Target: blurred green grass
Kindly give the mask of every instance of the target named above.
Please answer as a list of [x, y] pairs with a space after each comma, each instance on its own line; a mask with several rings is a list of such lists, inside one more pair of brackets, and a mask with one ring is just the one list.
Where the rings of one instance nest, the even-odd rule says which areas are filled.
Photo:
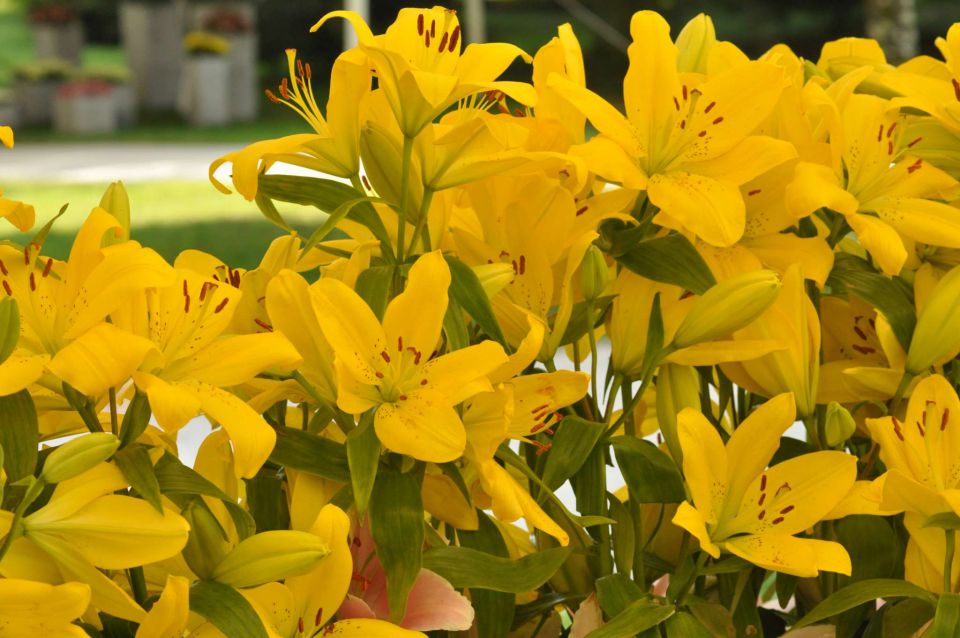
[[[264, 219], [254, 204], [235, 194], [229, 196], [219, 193], [207, 182], [178, 181], [174, 182], [138, 182], [125, 185], [131, 204], [133, 238], [154, 249], [171, 262], [180, 251], [191, 248], [211, 253], [233, 266], [245, 268], [256, 266], [269, 243], [285, 232]], [[67, 211], [55, 224], [45, 244], [45, 254], [60, 258], [66, 258], [75, 231], [83, 222], [90, 210], [99, 203], [105, 185], [99, 184], [51, 183], [39, 182], [3, 182], [4, 196], [31, 203], [37, 211], [37, 226], [31, 233], [0, 231], [0, 239], [12, 240], [21, 244], [30, 240], [36, 230], [56, 214], [64, 204], [69, 204]], [[288, 222], [300, 233], [306, 235], [326, 218], [316, 209], [277, 203], [278, 208]]]

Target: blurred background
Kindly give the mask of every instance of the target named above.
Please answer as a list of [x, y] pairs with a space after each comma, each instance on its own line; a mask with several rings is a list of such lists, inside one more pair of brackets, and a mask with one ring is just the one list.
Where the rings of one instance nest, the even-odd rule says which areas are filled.
[[[255, 141], [308, 130], [290, 110], [270, 102], [263, 93], [287, 74], [285, 48], [295, 48], [314, 69], [315, 90], [323, 104], [324, 78], [334, 58], [352, 39], [338, 21], [311, 35], [308, 28], [327, 11], [347, 7], [366, 15], [375, 33], [386, 29], [403, 3], [390, 0], [250, 0], [223, 2], [208, 0], [0, 0], [0, 123], [16, 127], [16, 151], [0, 153], [0, 184], [5, 196], [35, 204], [40, 225], [69, 203], [68, 212], [58, 221], [47, 245], [50, 254], [65, 256], [71, 234], [113, 179], [122, 179], [130, 193], [136, 237], [171, 259], [185, 247], [207, 250], [236, 266], [251, 267], [278, 230], [263, 220], [253, 203], [217, 192], [206, 179], [206, 168], [213, 159]], [[880, 40], [892, 64], [922, 52], [937, 55], [932, 42], [960, 18], [959, 0], [807, 0], [791, 3], [774, 0], [522, 0], [452, 0], [446, 5], [458, 11], [468, 41], [511, 41], [532, 54], [552, 37], [558, 24], [571, 22], [583, 46], [589, 87], [619, 104], [631, 13], [643, 8], [660, 11], [677, 31], [700, 11], [713, 16], [719, 38], [732, 41], [753, 57], [782, 41], [802, 56], [816, 60], [823, 42], [843, 36], [868, 36]], [[317, 210], [284, 209], [286, 218], [306, 230], [316, 225]], [[515, 79], [527, 79], [529, 71], [518, 64], [507, 72]], [[17, 237], [2, 227], [0, 238]]]

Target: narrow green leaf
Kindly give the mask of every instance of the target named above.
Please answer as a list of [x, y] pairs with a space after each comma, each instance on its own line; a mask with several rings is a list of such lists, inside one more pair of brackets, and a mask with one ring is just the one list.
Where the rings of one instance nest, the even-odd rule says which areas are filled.
[[904, 284], [900, 283], [898, 279], [892, 279], [874, 271], [866, 261], [853, 255], [839, 253], [826, 284], [832, 288], [838, 288], [868, 303], [884, 316], [904, 350], [908, 350], [916, 324], [916, 311]]
[[709, 635], [719, 638], [735, 638], [736, 632], [730, 611], [722, 605], [715, 603], [707, 603], [692, 601], [688, 606], [691, 614], [710, 632]]
[[477, 276], [471, 268], [455, 257], [451, 256], [445, 256], [451, 274], [450, 295], [471, 317], [488, 337], [498, 342], [506, 348], [508, 344], [494, 313], [490, 301]]
[[121, 448], [128, 446], [138, 440], [140, 436], [145, 430], [149, 423], [151, 411], [147, 394], [137, 389], [123, 416], [120, 426], [120, 434]]
[[164, 513], [161, 497], [161, 489], [147, 448], [141, 445], [133, 445], [118, 451], [114, 455], [114, 460], [131, 487], [160, 513]]
[[[581, 468], [605, 429], [605, 424], [588, 421], [576, 416], [566, 416], [557, 427], [552, 446], [546, 457], [541, 480], [553, 492]], [[539, 500], [543, 500], [542, 494]]]
[[39, 440], [39, 429], [37, 415], [33, 400], [28, 390], [24, 389], [14, 394], [0, 397], [0, 446], [4, 451], [3, 466], [9, 482], [13, 483], [27, 476], [33, 475], [37, 464]]
[[931, 606], [936, 605], [937, 597], [926, 590], [903, 580], [889, 579], [870, 579], [853, 583], [841, 589], [820, 603], [803, 618], [794, 625], [795, 629], [804, 627], [839, 614], [858, 605], [881, 598], [885, 599], [901, 597], [913, 598], [928, 602]]
[[361, 519], [365, 516], [370, 497], [373, 490], [379, 464], [381, 446], [373, 425], [373, 412], [371, 411], [362, 416], [358, 427], [351, 431], [347, 437], [346, 448], [354, 498], [358, 514]]
[[13, 352], [18, 343], [20, 335], [20, 316], [17, 301], [12, 297], [6, 297], [0, 303], [0, 363], [6, 361]]
[[238, 536], [241, 541], [253, 535], [257, 531], [255, 521], [252, 515], [246, 509], [231, 501], [224, 501], [224, 504], [235, 526]]
[[391, 266], [373, 266], [365, 270], [358, 276], [355, 289], [358, 294], [367, 304], [381, 322], [389, 300], [389, 294], [395, 268]]
[[666, 634], [668, 638], [716, 638], [716, 634], [713, 633], [691, 614], [687, 612], [680, 612], [667, 619], [665, 624]]
[[571, 550], [569, 547], [548, 549], [513, 560], [467, 548], [451, 546], [427, 551], [423, 556], [423, 567], [435, 572], [442, 576], [457, 588], [478, 588], [513, 593], [521, 593], [536, 589], [549, 579], [565, 561]]
[[287, 499], [284, 493], [284, 482], [277, 472], [266, 466], [259, 471], [253, 478], [244, 479], [247, 505], [258, 532], [278, 530], [285, 530], [289, 528], [290, 518]]
[[610, 496], [608, 500], [608, 510], [614, 522], [612, 529], [612, 540], [614, 559], [618, 572], [627, 573], [632, 569], [636, 548], [636, 540], [634, 532], [634, 521], [629, 508], [615, 497]]
[[450, 299], [444, 316], [443, 325], [443, 330], [448, 346], [449, 350], [457, 350], [465, 348], [470, 345], [470, 337], [465, 319], [464, 312], [455, 299]]
[[612, 618], [617, 616], [637, 601], [644, 597], [645, 593], [626, 573], [618, 573], [596, 579], [596, 587], [597, 601], [607, 617]]
[[659, 292], [654, 295], [652, 303], [647, 332], [647, 339], [641, 368], [643, 377], [647, 376], [659, 362], [663, 355], [664, 340], [665, 338], [663, 320], [661, 308], [660, 294]]
[[173, 454], [166, 453], [157, 463], [153, 469], [160, 488], [161, 493], [179, 495], [207, 495], [225, 501], [230, 501], [229, 497], [214, 484], [190, 468], [181, 463]]
[[675, 613], [675, 607], [656, 604], [648, 600], [639, 600], [626, 609], [603, 626], [588, 633], [586, 638], [625, 638], [657, 626]]
[[[485, 589], [474, 589], [469, 594], [476, 613], [476, 627], [477, 635], [487, 638], [507, 638], [515, 619], [520, 622], [520, 610], [515, 606], [516, 594]], [[499, 529], [486, 513], [478, 512], [478, 529], [474, 531], [458, 531], [458, 537], [462, 546], [499, 557], [508, 558], [509, 552]]]
[[686, 497], [683, 483], [676, 465], [668, 456], [649, 441], [626, 436], [618, 436], [611, 440], [618, 464], [627, 483], [631, 498], [641, 503], [671, 503], [683, 501]]
[[235, 588], [212, 581], [199, 581], [190, 588], [190, 610], [205, 618], [226, 636], [242, 636], [246, 638], [268, 638], [268, 634], [256, 612], [247, 600]]
[[924, 625], [933, 618], [935, 610], [929, 603], [915, 599], [905, 599], [894, 604], [885, 605], [882, 611], [882, 638], [901, 638], [905, 636], [912, 636]]
[[334, 211], [330, 213], [326, 221], [320, 226], [314, 230], [305, 242], [301, 250], [301, 255], [305, 255], [314, 247], [322, 241], [335, 230], [337, 226], [354, 208], [362, 203], [367, 202], [379, 201], [378, 198], [373, 198], [364, 196], [345, 201], [338, 206]]
[[345, 446], [318, 435], [291, 428], [278, 428], [276, 445], [269, 459], [275, 463], [343, 483], [349, 483], [351, 479]]
[[714, 285], [716, 281], [709, 267], [689, 240], [680, 233], [639, 241], [632, 249], [616, 258], [620, 263], [633, 272], [654, 281], [675, 285], [699, 295]]
[[408, 595], [421, 568], [422, 557], [421, 550], [424, 540], [424, 526], [420, 476], [413, 473], [403, 473], [390, 469], [383, 469], [378, 472], [369, 503], [369, 516], [372, 535], [377, 546], [378, 556], [385, 571], [387, 582], [387, 592], [392, 620], [397, 623], [404, 617]]
[[56, 221], [67, 211], [69, 204], [64, 204], [59, 210], [59, 212], [44, 225], [33, 237], [30, 243], [42, 246]]
[[935, 613], [934, 620], [929, 632], [930, 638], [960, 638], [960, 595], [951, 593], [942, 593], [939, 598]]
[[292, 228], [283, 218], [271, 199], [262, 192], [258, 190], [255, 196], [254, 201], [260, 211], [267, 220], [282, 229], [288, 232], [293, 232]]

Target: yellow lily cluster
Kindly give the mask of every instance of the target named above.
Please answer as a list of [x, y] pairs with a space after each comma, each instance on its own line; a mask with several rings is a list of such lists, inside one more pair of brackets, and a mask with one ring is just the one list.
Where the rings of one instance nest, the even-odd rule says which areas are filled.
[[[711, 20], [701, 14], [672, 36], [666, 20], [650, 10], [633, 15], [621, 108], [589, 89], [579, 43], [568, 24], [532, 56], [509, 43], [465, 44], [455, 11], [405, 8], [382, 35], [349, 10], [328, 13], [311, 30], [343, 18], [359, 41], [332, 63], [326, 104], [314, 94], [313, 67], [287, 51], [289, 75], [268, 98], [299, 113], [313, 131], [255, 143], [212, 162], [209, 179], [224, 194], [233, 188], [287, 234], [273, 242], [254, 270], [238, 270], [209, 254], [187, 249], [171, 263], [131, 238], [131, 214], [123, 185], [112, 184], [81, 227], [65, 262], [44, 253], [47, 224], [25, 245], [0, 245], [0, 636], [411, 636], [460, 631], [482, 636], [770, 635], [827, 620], [823, 635], [877, 635], [930, 625], [937, 636], [960, 632], [960, 561], [953, 538], [960, 525], [960, 363], [960, 24], [936, 42], [944, 60], [922, 57], [892, 66], [873, 40], [847, 38], [825, 44], [818, 60], [804, 60], [781, 44], [755, 59], [717, 37]], [[275, 201], [314, 207], [324, 214], [310, 237], [296, 235], [278, 211]], [[0, 199], [0, 213], [23, 231], [33, 226], [33, 207]], [[185, 441], [199, 422], [211, 425], [198, 449]], [[507, 67], [529, 65], [529, 81], [505, 80]], [[12, 130], [0, 126], [0, 142], [12, 148]]]

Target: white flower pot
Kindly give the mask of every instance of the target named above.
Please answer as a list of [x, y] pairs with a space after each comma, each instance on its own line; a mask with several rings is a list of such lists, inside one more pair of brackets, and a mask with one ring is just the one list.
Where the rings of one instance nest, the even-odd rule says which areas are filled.
[[54, 128], [60, 132], [74, 134], [88, 134], [109, 133], [115, 131], [117, 127], [117, 116], [114, 92], [112, 89], [101, 93], [89, 94], [68, 94], [62, 91], [57, 94], [54, 111]]
[[137, 122], [137, 99], [135, 87], [130, 83], [116, 84], [113, 93], [118, 127], [127, 128], [135, 126]]
[[230, 62], [228, 56], [212, 55], [198, 55], [187, 57], [180, 94], [179, 109], [189, 123], [195, 126], [214, 126], [225, 125], [231, 121], [230, 86]]
[[176, 104], [184, 57], [182, 39], [184, 31], [183, 11], [178, 3], [157, 3], [124, 2], [120, 8], [121, 37], [137, 94], [144, 108], [155, 110], [173, 109]]

